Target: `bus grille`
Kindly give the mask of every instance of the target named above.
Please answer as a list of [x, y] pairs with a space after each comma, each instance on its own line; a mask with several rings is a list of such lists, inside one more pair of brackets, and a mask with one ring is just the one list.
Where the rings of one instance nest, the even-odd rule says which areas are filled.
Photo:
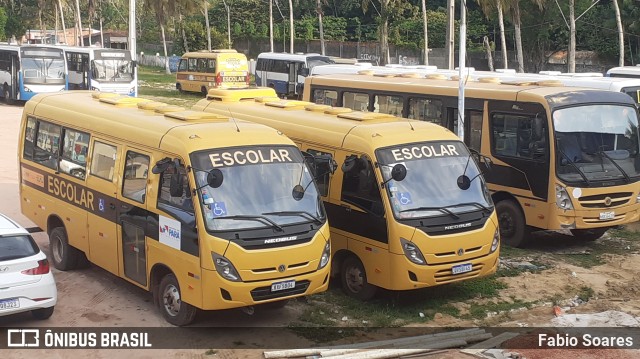
[[[623, 192], [621, 193], [617, 193], [603, 194], [588, 196], [580, 197], [579, 200], [581, 206], [585, 208], [605, 208], [614, 207], [626, 204], [632, 199], [632, 192]], [[608, 202], [607, 198], [611, 201], [609, 205], [605, 204]]]
[[294, 288], [284, 290], [275, 292], [271, 292], [271, 286], [268, 286], [256, 288], [251, 291], [251, 294], [254, 301], [261, 301], [270, 299], [277, 298], [285, 297], [293, 295], [302, 294], [306, 291], [310, 284], [309, 280], [303, 280], [298, 282], [297, 281]]
[[484, 264], [473, 264], [472, 271], [460, 274], [455, 274], [457, 275], [452, 274], [451, 269], [444, 269], [439, 271], [435, 273], [435, 279], [436, 283], [441, 284], [456, 281], [462, 279], [466, 279], [475, 277], [479, 275], [483, 268]]

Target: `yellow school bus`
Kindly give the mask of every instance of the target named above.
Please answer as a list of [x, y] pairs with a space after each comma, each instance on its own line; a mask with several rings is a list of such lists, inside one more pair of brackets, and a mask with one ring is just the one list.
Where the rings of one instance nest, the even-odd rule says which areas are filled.
[[412, 121], [384, 114], [367, 113], [301, 101], [277, 99], [273, 89], [262, 88], [242, 90], [211, 90], [207, 98], [199, 101], [193, 108], [219, 114], [232, 113], [235, 117], [276, 128], [291, 138], [314, 164], [318, 158], [327, 158], [339, 164], [342, 170], [334, 173], [318, 166], [312, 169], [329, 218], [333, 254], [332, 274], [338, 274], [344, 291], [349, 295], [364, 300], [371, 298], [379, 287], [392, 290], [407, 290], [455, 282], [488, 275], [496, 271], [499, 253], [499, 229], [493, 203], [475, 159], [457, 136], [442, 127], [424, 122]]
[[214, 88], [244, 88], [249, 86], [250, 80], [250, 76], [247, 58], [244, 54], [232, 49], [220, 49], [209, 51], [187, 52], [181, 57], [176, 75], [176, 89], [181, 92], [194, 92], [201, 93], [205, 96], [208, 90]]
[[[570, 230], [573, 236], [585, 240], [597, 240], [611, 227], [638, 221], [640, 217], [640, 157], [637, 113], [633, 99], [623, 93], [563, 86], [557, 81], [516, 80], [502, 83], [496, 77], [467, 81], [465, 87], [464, 140], [466, 144], [492, 160], [492, 170], [486, 176], [498, 213], [503, 243], [513, 246], [523, 246], [535, 230]], [[304, 98], [315, 103], [327, 103], [379, 113], [390, 113], [407, 118], [436, 123], [458, 133], [458, 78], [447, 79], [443, 74], [425, 75], [410, 73], [396, 75], [363, 71], [359, 74], [326, 75], [308, 78], [305, 84]]]
[[261, 305], [275, 307], [283, 305], [289, 298], [325, 291], [328, 285], [330, 251], [329, 230], [323, 205], [302, 154], [291, 140], [275, 130], [264, 126], [142, 99], [80, 91], [37, 96], [25, 104], [19, 144], [21, 212], [48, 233], [53, 263], [59, 270], [70, 270], [88, 261], [133, 284], [150, 291], [163, 316], [173, 325], [187, 325], [194, 319], [196, 308], [210, 310]]

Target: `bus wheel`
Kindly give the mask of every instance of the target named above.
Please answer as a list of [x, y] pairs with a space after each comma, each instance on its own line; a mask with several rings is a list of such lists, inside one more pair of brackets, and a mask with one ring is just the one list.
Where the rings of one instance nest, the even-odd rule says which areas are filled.
[[11, 99], [11, 95], [10, 93], [9, 88], [6, 84], [3, 89], [4, 99], [6, 104], [9, 105], [13, 105], [13, 100]]
[[341, 280], [343, 291], [348, 295], [357, 299], [364, 301], [371, 299], [375, 294], [377, 287], [374, 286], [368, 283], [365, 269], [361, 261], [355, 256], [348, 256], [343, 262], [341, 270]]
[[607, 226], [603, 228], [585, 229], [571, 229], [570, 231], [575, 238], [585, 241], [594, 241], [598, 239], [603, 236], [608, 229]]
[[160, 297], [158, 302], [159, 308], [162, 313], [164, 318], [170, 323], [177, 326], [182, 326], [190, 324], [194, 319], [197, 311], [196, 308], [184, 302], [182, 302], [180, 289], [175, 275], [170, 273], [164, 276], [160, 283], [159, 290]]
[[500, 230], [501, 240], [508, 246], [521, 248], [525, 245], [530, 234], [523, 214], [518, 205], [510, 200], [504, 200], [497, 203], [496, 206]]
[[78, 250], [69, 245], [66, 230], [62, 227], [56, 227], [51, 232], [49, 236], [49, 241], [52, 260], [54, 265], [58, 270], [65, 271], [75, 269], [77, 266], [79, 254]]
[[204, 86], [201, 87], [201, 92], [204, 97], [206, 97], [208, 93], [207, 88]]
[[182, 88], [180, 83], [178, 83], [177, 85], [176, 83], [176, 89], [180, 92], [178, 93], [182, 93], [184, 92]]

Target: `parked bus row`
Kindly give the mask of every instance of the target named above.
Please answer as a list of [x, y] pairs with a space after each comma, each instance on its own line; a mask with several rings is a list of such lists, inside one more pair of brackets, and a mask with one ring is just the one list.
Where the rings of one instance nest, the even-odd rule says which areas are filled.
[[85, 47], [76, 47], [52, 45], [0, 45], [0, 84], [5, 102], [10, 103], [18, 100], [27, 101], [36, 94], [55, 92], [66, 90], [87, 89], [136, 96], [137, 73], [135, 64], [132, 60], [130, 52], [126, 50]]

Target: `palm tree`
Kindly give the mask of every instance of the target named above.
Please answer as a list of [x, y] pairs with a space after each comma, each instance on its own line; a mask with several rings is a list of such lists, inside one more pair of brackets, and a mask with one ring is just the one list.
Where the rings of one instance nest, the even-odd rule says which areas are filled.
[[207, 35], [207, 39], [208, 51], [211, 51], [211, 32], [209, 19], [208, 6], [208, 0], [203, 0], [203, 14], [205, 18], [205, 23]]
[[270, 48], [270, 52], [274, 52], [274, 41], [273, 20], [273, 0], [269, 0], [269, 28]]
[[[395, 3], [400, 0], [379, 0], [380, 6], [379, 14], [380, 22], [379, 33], [381, 52], [381, 65], [387, 64], [390, 62], [389, 45], [388, 38], [389, 20], [391, 12], [391, 9]], [[375, 7], [372, 0], [363, 0], [362, 5], [363, 11], [367, 11], [370, 5]]]
[[289, 11], [290, 35], [290, 53], [294, 53], [294, 31], [293, 10], [293, 4], [292, 0], [289, 0]]
[[76, 24], [78, 31], [79, 40], [77, 44], [80, 46], [84, 45], [83, 41], [82, 30], [82, 26], [80, 8], [79, 0], [75, 0], [76, 10]]
[[567, 64], [569, 73], [575, 72], [575, 63], [576, 41], [576, 33], [575, 10], [575, 0], [569, 0], [569, 16], [570, 32], [568, 58]]
[[503, 64], [503, 68], [508, 68], [508, 54], [506, 44], [506, 38], [504, 24], [504, 17], [503, 6], [507, 6], [509, 0], [477, 0], [478, 4], [479, 4], [482, 11], [488, 19], [496, 10], [497, 12], [500, 31], [501, 51]]
[[319, 22], [319, 31], [321, 50], [321, 54], [325, 56], [325, 44], [324, 37], [323, 22], [322, 17], [323, 15], [322, 6], [324, 2], [326, 5], [326, 0], [316, 0], [316, 5]]
[[67, 0], [58, 0], [58, 3], [59, 11], [61, 15], [61, 19], [63, 31], [64, 40], [65, 44], [68, 44], [67, 36], [66, 32], [66, 28], [65, 24], [63, 6], [63, 1], [67, 2], [65, 1]]
[[423, 19], [424, 41], [424, 64], [427, 65], [429, 64], [428, 55], [429, 51], [428, 46], [428, 24], [427, 19], [426, 0], [422, 0], [422, 9]]
[[619, 5], [617, 0], [612, 1], [616, 17], [616, 22], [618, 31], [619, 49], [619, 66], [624, 66], [624, 57], [625, 53], [624, 48], [624, 31], [621, 19], [621, 15]]
[[185, 52], [189, 52], [188, 40], [186, 35], [186, 31], [184, 27], [184, 15], [188, 15], [194, 13], [197, 7], [197, 3], [192, 0], [180, 0], [176, 2], [176, 10], [178, 14], [178, 20], [181, 25], [181, 32], [183, 39], [183, 44]]
[[157, 20], [160, 26], [162, 39], [163, 43], [165, 63], [165, 70], [167, 74], [171, 73], [169, 66], [169, 64], [165, 32], [165, 26], [167, 18], [173, 16], [176, 11], [175, 2], [172, 0], [149, 0], [149, 7], [153, 10]]

